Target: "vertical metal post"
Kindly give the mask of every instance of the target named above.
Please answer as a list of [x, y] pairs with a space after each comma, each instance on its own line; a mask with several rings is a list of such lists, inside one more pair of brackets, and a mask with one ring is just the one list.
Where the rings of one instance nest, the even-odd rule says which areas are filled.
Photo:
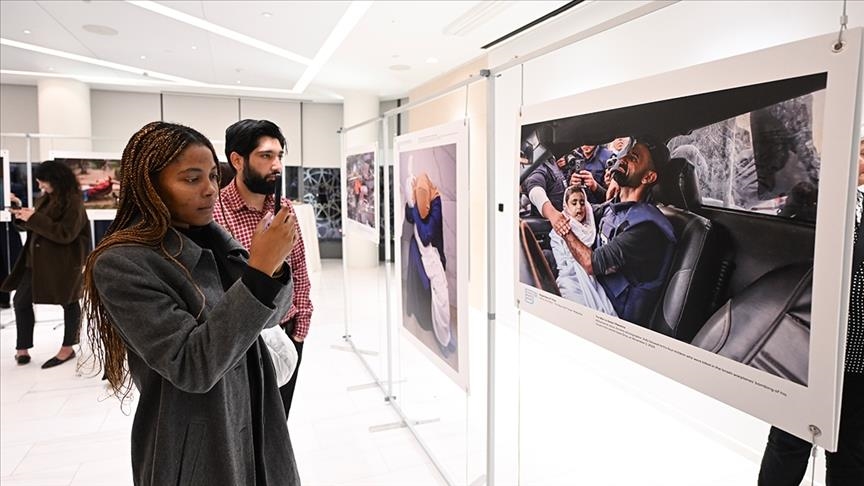
[[300, 151], [299, 158], [300, 156], [300, 162], [298, 172], [298, 199], [302, 202], [304, 201], [305, 189], [304, 151], [303, 146], [303, 105], [302, 101], [299, 105], [300, 131], [299, 147]]
[[495, 368], [495, 339], [496, 303], [495, 296], [496, 292], [495, 223], [496, 214], [495, 191], [496, 184], [495, 175], [495, 76], [487, 70], [482, 70], [481, 75], [487, 77], [486, 110], [486, 147], [487, 181], [487, 228], [486, 232], [487, 248], [487, 386], [486, 394], [487, 406], [487, 461], [486, 468], [487, 486], [494, 486], [495, 482]]
[[391, 249], [391, 244], [392, 230], [390, 220], [391, 220], [390, 203], [391, 198], [389, 181], [391, 167], [389, 163], [391, 155], [389, 131], [389, 117], [384, 116], [382, 121], [383, 143], [382, 155], [383, 169], [383, 176], [382, 185], [384, 189], [384, 218], [385, 232], [384, 236], [385, 252], [385, 262], [389, 262], [392, 260]]
[[390, 169], [388, 163], [390, 157], [389, 140], [389, 118], [385, 116], [382, 121], [383, 143], [381, 160], [383, 164], [383, 179], [379, 186], [384, 188], [384, 207], [385, 230], [384, 234], [385, 256], [384, 268], [385, 274], [386, 307], [385, 311], [386, 339], [387, 350], [386, 354], [387, 378], [387, 396], [385, 400], [392, 401], [394, 397], [393, 390], [393, 365], [394, 359], [393, 352], [392, 317], [391, 266], [390, 261], [391, 257], [390, 246], [391, 232], [389, 202], [390, 202], [389, 173]]
[[[344, 319], [344, 339], [350, 339], [348, 324], [349, 309], [349, 285], [347, 265], [347, 261], [346, 242], [345, 238], [346, 234], [345, 230], [346, 216], [345, 210], [347, 206], [345, 198], [343, 197], [340, 205], [341, 221], [341, 233], [343, 284], [343, 295], [344, 303], [343, 307]], [[339, 181], [341, 193], [345, 183], [344, 178], [345, 150], [345, 132], [341, 129], [339, 130], [340, 144], [340, 176]]]
[[26, 140], [26, 172], [25, 176], [27, 181], [27, 195], [28, 207], [34, 207], [33, 194], [32, 167], [32, 162], [31, 143], [33, 139], [30, 133], [25, 134]]

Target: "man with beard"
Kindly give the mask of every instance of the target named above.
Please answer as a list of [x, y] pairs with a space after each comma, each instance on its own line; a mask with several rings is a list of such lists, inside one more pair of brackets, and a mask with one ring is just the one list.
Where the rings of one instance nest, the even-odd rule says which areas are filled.
[[[214, 220], [225, 228], [246, 248], [250, 247], [253, 234], [261, 220], [275, 213], [274, 190], [283, 170], [282, 163], [286, 141], [278, 126], [267, 120], [244, 119], [226, 128], [225, 139], [225, 153], [234, 174], [233, 180], [222, 189], [214, 208]], [[287, 261], [291, 269], [294, 282], [293, 304], [281, 321], [281, 325], [294, 343], [298, 357], [296, 368], [289, 382], [280, 388], [287, 420], [290, 409], [302, 354], [303, 344], [308, 332], [313, 308], [310, 298], [310, 285], [305, 256], [305, 248], [299, 225], [297, 224], [297, 241]], [[294, 215], [293, 207], [286, 198], [282, 198], [281, 207], [289, 209], [289, 214]]]
[[594, 249], [585, 245], [569, 229], [561, 234], [574, 257], [589, 275], [596, 275], [620, 318], [646, 327], [666, 279], [674, 251], [675, 238], [671, 224], [655, 206], [646, 200], [652, 186], [657, 183], [662, 167], [670, 156], [665, 145], [642, 139], [634, 145], [612, 170], [612, 176], [620, 188], [619, 198], [597, 208], [595, 218], [599, 223], [598, 239]]

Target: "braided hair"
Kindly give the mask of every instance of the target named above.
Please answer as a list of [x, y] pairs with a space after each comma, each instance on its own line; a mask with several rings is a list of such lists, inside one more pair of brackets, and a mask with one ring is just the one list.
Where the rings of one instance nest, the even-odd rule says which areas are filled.
[[88, 258], [84, 271], [84, 309], [88, 319], [87, 336], [96, 364], [104, 370], [104, 374], [114, 395], [122, 400], [128, 397], [131, 390], [130, 375], [126, 360], [127, 347], [111, 320], [102, 301], [95, 283], [93, 269], [100, 255], [109, 248], [120, 245], [142, 245], [158, 249], [169, 259], [181, 266], [174, 255], [170, 255], [163, 244], [171, 225], [171, 213], [156, 190], [158, 174], [190, 146], [203, 146], [212, 151], [214, 162], [218, 159], [210, 141], [198, 131], [182, 125], [158, 121], [147, 124], [132, 136], [124, 149], [121, 160], [119, 205], [116, 216], [103, 238]]

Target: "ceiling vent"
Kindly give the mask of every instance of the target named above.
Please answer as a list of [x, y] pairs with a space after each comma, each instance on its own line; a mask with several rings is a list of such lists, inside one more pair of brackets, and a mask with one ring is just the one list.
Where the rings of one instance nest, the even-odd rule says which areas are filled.
[[467, 35], [479, 27], [485, 24], [511, 6], [511, 2], [507, 2], [500, 0], [479, 2], [473, 7], [444, 27], [442, 33], [449, 36], [457, 36], [462, 37]]

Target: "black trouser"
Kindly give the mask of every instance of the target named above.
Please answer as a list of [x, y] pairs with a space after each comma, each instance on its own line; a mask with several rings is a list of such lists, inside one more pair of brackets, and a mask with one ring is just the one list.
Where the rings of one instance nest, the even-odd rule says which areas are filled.
[[292, 319], [284, 328], [295, 347], [298, 357], [296, 366], [292, 376], [288, 382], [280, 388], [280, 393], [285, 411], [286, 420], [288, 418], [293, 398], [300, 365], [302, 358], [303, 342], [298, 342], [294, 340], [292, 336], [294, 328], [296, 324], [296, 319]]
[[[826, 452], [826, 486], [864, 486], [864, 374], [845, 373], [844, 378], [838, 448], [834, 453]], [[808, 442], [772, 426], [762, 460], [758, 482], [758, 486], [798, 486], [804, 477], [812, 445]]]
[[[33, 348], [33, 335], [35, 324], [35, 316], [32, 297], [32, 275], [29, 268], [24, 274], [16, 290], [13, 300], [13, 305], [15, 314], [17, 335], [16, 350]], [[64, 312], [64, 333], [63, 346], [70, 346], [78, 344], [81, 319], [81, 310], [78, 300], [62, 305]]]

